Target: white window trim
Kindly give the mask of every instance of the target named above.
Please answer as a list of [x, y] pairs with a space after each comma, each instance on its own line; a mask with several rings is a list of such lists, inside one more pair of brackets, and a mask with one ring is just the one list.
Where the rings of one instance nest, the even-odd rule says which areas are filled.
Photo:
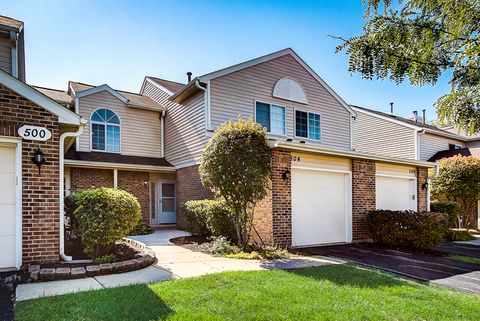
[[[306, 110], [297, 108], [294, 108], [293, 119], [293, 136], [297, 139], [301, 140], [314, 142], [318, 143], [322, 143], [323, 141], [323, 131], [322, 120], [323, 118], [321, 113]], [[307, 113], [307, 136], [309, 136], [309, 115], [310, 113], [315, 114], [320, 116], [320, 139], [318, 140], [307, 137], [297, 136], [296, 133], [296, 111], [304, 112]]]
[[[121, 154], [122, 150], [122, 133], [121, 126], [122, 122], [121, 119], [117, 113], [110, 109], [109, 108], [101, 107], [93, 111], [90, 115], [90, 134], [89, 132], [90, 138], [90, 151], [97, 152], [116, 154]], [[107, 135], [106, 128], [107, 130], [107, 125], [120, 127], [119, 128], [120, 136], [120, 148], [118, 152], [113, 152], [111, 151], [94, 149], [93, 147], [93, 143], [92, 139], [93, 135], [92, 126], [93, 124], [97, 124], [104, 125], [105, 127], [105, 149], [107, 145], [106, 140], [107, 142]], [[111, 111], [118, 117], [120, 124], [112, 124], [104, 122], [94, 121], [91, 119], [93, 114], [97, 111], [102, 109], [106, 109]]]
[[271, 128], [271, 119], [272, 111], [271, 113], [272, 105], [273, 105], [284, 108], [285, 113], [284, 114], [284, 120], [285, 130], [284, 134], [275, 133], [273, 132], [267, 131], [267, 134], [278, 137], [287, 137], [287, 107], [284, 105], [276, 103], [268, 102], [260, 100], [254, 100], [254, 107], [253, 105], [254, 113], [253, 111], [254, 117], [254, 121], [258, 123], [256, 119], [256, 104], [259, 103], [266, 104], [270, 106], [270, 130]]

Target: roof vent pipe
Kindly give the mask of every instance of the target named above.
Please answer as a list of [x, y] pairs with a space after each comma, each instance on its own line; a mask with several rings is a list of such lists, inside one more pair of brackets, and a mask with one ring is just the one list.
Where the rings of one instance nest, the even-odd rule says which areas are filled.
[[422, 112], [422, 121], [425, 125], [426, 121], [426, 109], [423, 109]]
[[413, 119], [416, 123], [418, 120], [418, 111], [413, 111]]
[[192, 78], [192, 72], [188, 72], [186, 73], [187, 75], [188, 82], [190, 82]]
[[394, 103], [392, 102], [390, 102], [390, 111], [393, 116], [394, 113]]

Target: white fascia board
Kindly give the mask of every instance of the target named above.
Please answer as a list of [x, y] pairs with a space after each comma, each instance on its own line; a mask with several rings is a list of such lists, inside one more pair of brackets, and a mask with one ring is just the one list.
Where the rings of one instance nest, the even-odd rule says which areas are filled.
[[97, 93], [99, 92], [106, 91], [108, 92], [118, 99], [126, 104], [127, 104], [129, 100], [106, 84], [104, 84], [99, 86], [88, 89], [81, 91], [79, 91], [75, 93], [75, 97], [81, 98], [82, 97]]
[[288, 48], [263, 56], [216, 71], [199, 77], [199, 78], [202, 83], [205, 83], [212, 79], [220, 77], [243, 69], [278, 58], [289, 54], [301, 65], [341, 104], [352, 116], [356, 116], [356, 112], [314, 71], [303, 59], [290, 48]]
[[140, 93], [144, 93], [143, 92], [146, 82], [148, 82], [160, 89], [171, 96], [174, 94], [174, 93], [163, 86], [162, 86], [151, 79], [149, 77], [145, 77]]
[[273, 148], [282, 148], [299, 151], [318, 153], [320, 154], [353, 158], [371, 160], [390, 163], [400, 164], [423, 167], [433, 168], [437, 166], [437, 164], [432, 162], [405, 159], [388, 157], [373, 154], [361, 153], [351, 151], [347, 151], [337, 150], [314, 146], [309, 146], [309, 145], [275, 141], [276, 142], [270, 142], [270, 146]]
[[416, 130], [419, 130], [423, 128], [419, 126], [413, 126], [415, 125], [408, 124], [399, 120], [394, 119], [381, 115], [378, 114], [374, 112], [366, 111], [366, 110], [354, 107], [352, 107], [355, 111], [359, 113], [363, 113], [389, 122], [393, 123], [409, 128]]
[[80, 125], [81, 121], [81, 116], [71, 111], [32, 87], [0, 69], [0, 83], [13, 91], [57, 116], [59, 123], [71, 125]]
[[174, 172], [177, 170], [173, 167], [167, 166], [158, 166], [148, 165], [132, 164], [114, 163], [106, 162], [84, 161], [77, 160], [65, 159], [64, 164], [69, 167], [92, 168], [117, 169], [130, 170], [156, 171], [157, 172]]

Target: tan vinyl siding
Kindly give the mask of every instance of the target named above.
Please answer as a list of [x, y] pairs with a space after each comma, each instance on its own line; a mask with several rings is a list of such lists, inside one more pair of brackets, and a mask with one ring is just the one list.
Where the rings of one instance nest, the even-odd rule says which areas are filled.
[[449, 148], [449, 144], [456, 144], [463, 147], [466, 145], [461, 141], [445, 137], [438, 136], [427, 133], [423, 134], [420, 134], [419, 140], [420, 144], [420, 160], [427, 160], [439, 151], [448, 150]]
[[0, 34], [0, 69], [1, 69], [11, 74], [12, 72], [11, 42], [10, 39], [6, 38], [3, 34]]
[[[240, 115], [246, 117], [254, 116], [254, 101], [277, 104], [286, 107], [286, 128], [287, 136], [295, 141], [303, 140], [294, 138], [294, 108], [321, 114], [321, 132], [322, 138], [321, 142], [308, 141], [308, 144], [326, 146], [324, 147], [346, 150], [350, 150], [350, 114], [321, 84], [290, 55], [286, 55], [212, 80], [210, 84], [211, 120], [211, 125], [214, 130], [220, 125], [228, 120], [235, 119]], [[308, 105], [272, 97], [272, 93], [276, 82], [283, 77], [293, 78], [303, 86], [308, 97]]]
[[165, 159], [175, 166], [181, 166], [199, 160], [202, 151], [208, 140], [205, 129], [204, 102], [204, 94], [200, 93], [186, 101], [181, 105], [168, 101], [169, 94], [152, 84], [147, 82], [144, 89], [143, 94], [149, 96], [153, 99], [167, 108], [165, 123]]
[[[107, 108], [112, 110], [119, 116], [121, 123], [121, 154], [128, 155], [151, 157], [161, 157], [161, 136], [159, 112], [129, 107], [109, 93], [105, 91], [79, 98], [79, 114], [86, 119], [90, 119], [91, 114], [98, 108]], [[78, 150], [86, 152], [90, 151], [90, 122], [85, 128], [83, 134], [80, 136]]]
[[353, 124], [353, 146], [356, 151], [381, 155], [385, 156], [409, 159], [415, 159], [415, 130], [380, 118], [369, 115], [357, 110], [357, 117]]

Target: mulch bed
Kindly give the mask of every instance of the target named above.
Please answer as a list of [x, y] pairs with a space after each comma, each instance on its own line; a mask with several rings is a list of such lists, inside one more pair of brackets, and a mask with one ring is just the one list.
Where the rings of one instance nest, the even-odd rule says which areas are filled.
[[207, 236], [201, 235], [192, 235], [194, 236], [177, 237], [169, 240], [174, 244], [196, 252], [200, 252], [208, 254], [212, 254], [212, 244]]

